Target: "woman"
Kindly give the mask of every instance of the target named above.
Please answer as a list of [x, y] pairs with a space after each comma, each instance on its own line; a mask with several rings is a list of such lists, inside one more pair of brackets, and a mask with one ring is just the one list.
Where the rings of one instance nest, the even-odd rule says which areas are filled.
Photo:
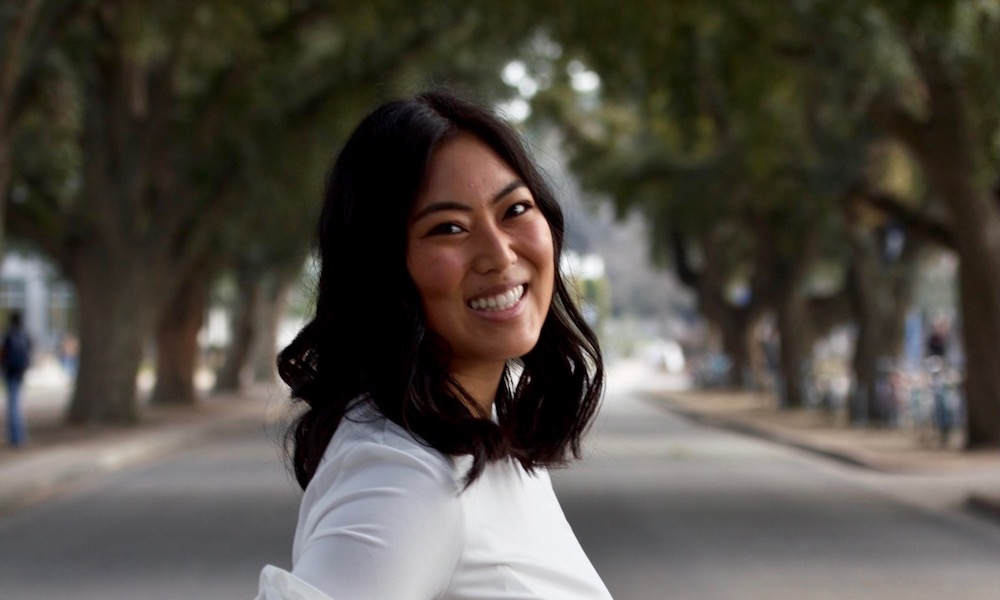
[[522, 599], [606, 599], [611, 597], [581, 549], [560, 509], [545, 469], [579, 456], [581, 439], [596, 411], [603, 385], [603, 367], [596, 339], [578, 312], [557, 267], [562, 246], [563, 218], [553, 195], [513, 130], [488, 110], [443, 90], [384, 105], [365, 118], [349, 139], [330, 173], [319, 231], [321, 266], [316, 315], [278, 359], [281, 376], [307, 408], [290, 432], [293, 466], [304, 492], [294, 544], [292, 573], [267, 566], [262, 574], [260, 598], [333, 598], [337, 600]]

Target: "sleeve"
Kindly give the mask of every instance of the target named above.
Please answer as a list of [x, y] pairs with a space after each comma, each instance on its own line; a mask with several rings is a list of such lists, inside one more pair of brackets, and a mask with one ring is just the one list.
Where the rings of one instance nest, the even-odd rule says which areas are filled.
[[267, 565], [262, 571], [260, 577], [259, 592], [254, 600], [331, 600], [325, 594], [288, 572], [275, 566]]
[[364, 442], [353, 447], [335, 464], [317, 474], [316, 486], [302, 500], [310, 504], [300, 517], [305, 519], [301, 544], [292, 573], [335, 600], [429, 600], [438, 596], [446, 589], [458, 562], [464, 535], [463, 515], [452, 471], [445, 462], [430, 454], [423, 455], [376, 443]]

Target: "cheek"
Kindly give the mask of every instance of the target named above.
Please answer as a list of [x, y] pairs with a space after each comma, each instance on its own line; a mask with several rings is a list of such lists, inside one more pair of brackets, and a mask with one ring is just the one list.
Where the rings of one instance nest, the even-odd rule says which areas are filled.
[[554, 282], [555, 268], [554, 247], [551, 232], [546, 222], [543, 220], [536, 226], [536, 230], [530, 238], [528, 249], [543, 279], [542, 283], [546, 284], [551, 288]]
[[452, 297], [457, 293], [461, 297], [462, 264], [459, 258], [447, 252], [439, 252], [411, 248], [407, 260], [407, 266], [411, 277], [424, 303], [429, 306], [433, 302]]

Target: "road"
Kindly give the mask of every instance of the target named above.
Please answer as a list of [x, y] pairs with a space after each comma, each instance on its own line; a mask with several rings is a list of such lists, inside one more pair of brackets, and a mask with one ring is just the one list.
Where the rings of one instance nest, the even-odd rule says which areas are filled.
[[137, 600], [254, 598], [260, 568], [267, 563], [286, 565], [289, 561], [298, 500], [294, 484], [279, 460], [278, 434], [259, 430], [232, 433], [214, 443], [84, 485], [72, 494], [0, 519], [0, 600]]
[[957, 506], [960, 495], [947, 480], [869, 472], [770, 443], [697, 426], [621, 391], [610, 394], [590, 441], [587, 460], [576, 468], [553, 474], [554, 485], [584, 547], [617, 600], [709, 599], [714, 600], [933, 599], [1000, 600], [1000, 523], [964, 514]]
[[[613, 389], [591, 438], [585, 463], [552, 475], [563, 505], [586, 550], [618, 600], [781, 599], [1000, 599], [1000, 525], [921, 502], [900, 500], [900, 484], [796, 451], [695, 425], [665, 413], [620, 389]], [[279, 459], [275, 432], [243, 431], [198, 448], [81, 486], [72, 494], [0, 519], [0, 600], [102, 599], [253, 598], [261, 564], [287, 565], [297, 503], [294, 486]]]

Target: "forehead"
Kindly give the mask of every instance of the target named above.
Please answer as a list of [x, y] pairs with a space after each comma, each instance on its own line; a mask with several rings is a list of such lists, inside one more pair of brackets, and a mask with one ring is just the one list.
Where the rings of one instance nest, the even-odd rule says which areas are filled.
[[415, 209], [426, 203], [440, 200], [463, 201], [477, 201], [489, 197], [506, 186], [512, 181], [521, 179], [516, 171], [490, 147], [478, 138], [468, 133], [461, 133], [446, 141], [434, 152], [429, 163], [422, 191], [418, 196]]

